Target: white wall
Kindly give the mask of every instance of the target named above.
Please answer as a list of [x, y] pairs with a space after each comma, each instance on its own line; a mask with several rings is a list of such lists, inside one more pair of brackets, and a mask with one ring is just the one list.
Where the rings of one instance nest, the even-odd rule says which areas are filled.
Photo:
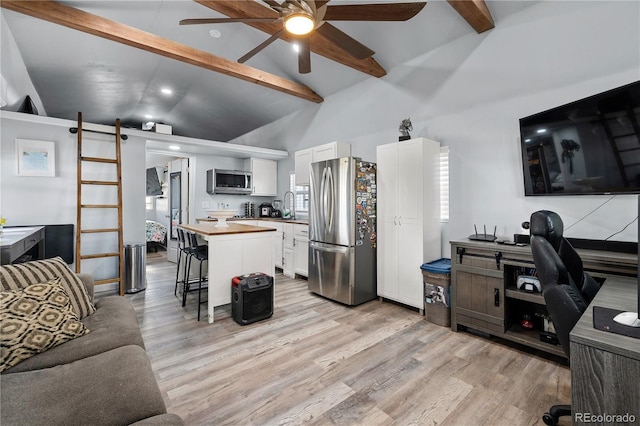
[[[72, 121], [3, 111], [0, 116], [2, 131], [0, 142], [0, 212], [7, 220], [7, 226], [58, 224], [76, 224], [76, 153], [77, 137], [69, 132], [69, 127], [76, 127], [77, 123]], [[143, 138], [130, 135], [128, 140], [121, 142], [123, 197], [123, 235], [125, 244], [145, 243], [145, 208], [146, 176], [144, 167], [138, 167], [145, 162], [145, 142]], [[16, 175], [15, 138], [51, 141], [55, 141], [56, 165], [56, 177], [28, 177]], [[83, 272], [93, 272], [97, 279], [113, 276], [112, 265], [106, 264], [87, 266], [83, 265]], [[112, 202], [112, 194], [103, 193], [98, 190], [84, 191], [93, 195], [91, 202]], [[95, 227], [110, 227], [115, 225], [99, 223]], [[110, 127], [102, 126], [106, 131]], [[95, 224], [89, 223], [88, 228]], [[84, 140], [88, 138], [86, 132]]]
[[44, 107], [28, 75], [21, 55], [15, 42], [14, 38], [5, 22], [4, 15], [0, 14], [0, 49], [2, 53], [3, 62], [2, 67], [2, 74], [0, 74], [0, 107], [5, 107], [10, 110], [14, 111], [20, 106], [26, 95], [30, 96], [41, 116], [46, 114]]
[[[555, 209], [564, 219], [567, 236], [603, 239], [620, 230], [637, 216], [636, 196], [609, 196], [524, 197], [518, 122], [519, 118], [638, 80], [640, 67], [640, 3], [623, 1], [556, 1], [538, 3], [496, 22], [496, 28], [481, 35], [472, 33], [393, 69], [382, 79], [371, 79], [327, 98], [321, 105], [311, 104], [291, 115], [231, 141], [237, 143], [284, 148], [291, 151], [336, 140], [351, 143], [353, 154], [368, 160], [375, 160], [375, 146], [397, 140], [399, 121], [410, 116], [413, 123], [412, 137], [428, 137], [450, 147], [450, 222], [443, 229], [443, 256], [450, 256], [448, 240], [464, 238], [472, 233], [474, 224], [498, 227], [498, 235], [511, 239], [534, 210]], [[293, 169], [293, 156], [279, 162], [279, 192], [283, 192], [287, 174]], [[633, 225], [612, 239], [637, 241], [636, 224]]]

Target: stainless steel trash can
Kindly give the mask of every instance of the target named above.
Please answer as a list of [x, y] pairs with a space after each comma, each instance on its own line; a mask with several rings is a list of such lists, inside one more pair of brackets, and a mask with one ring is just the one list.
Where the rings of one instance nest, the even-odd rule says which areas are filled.
[[146, 289], [146, 244], [142, 243], [138, 244], [130, 244], [124, 245], [124, 287], [125, 293], [136, 293]]

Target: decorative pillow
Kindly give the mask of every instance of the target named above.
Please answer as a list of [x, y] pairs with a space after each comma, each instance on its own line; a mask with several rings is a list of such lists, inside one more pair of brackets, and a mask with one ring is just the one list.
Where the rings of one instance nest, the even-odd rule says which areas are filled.
[[5, 370], [32, 356], [80, 336], [89, 332], [73, 310], [70, 299], [60, 284], [61, 278], [56, 278], [48, 282], [31, 285], [20, 291], [0, 291], [0, 372]]
[[48, 259], [32, 261], [20, 264], [10, 265], [5, 265], [0, 267], [0, 290], [20, 290], [32, 284], [46, 282], [57, 277], [61, 277], [61, 284], [70, 299], [72, 307], [81, 320], [95, 312], [95, 308], [88, 294], [84, 285], [80, 279], [68, 266], [61, 257], [56, 257]]

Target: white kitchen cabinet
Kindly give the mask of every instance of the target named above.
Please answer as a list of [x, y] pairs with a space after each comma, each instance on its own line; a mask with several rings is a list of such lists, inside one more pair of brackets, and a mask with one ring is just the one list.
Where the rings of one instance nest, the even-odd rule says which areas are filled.
[[276, 236], [274, 246], [274, 254], [275, 266], [279, 268], [283, 268], [283, 227], [284, 223], [275, 221], [259, 220], [257, 222], [257, 226], [273, 228], [277, 229], [276, 230]]
[[282, 267], [284, 275], [294, 279], [295, 276], [295, 262], [294, 239], [294, 225], [291, 223], [283, 223], [283, 250], [282, 248], [283, 256]]
[[257, 196], [277, 196], [277, 161], [255, 158], [246, 159], [246, 170], [251, 171], [253, 182], [252, 195]]
[[309, 236], [309, 225], [294, 224], [294, 273], [308, 278], [308, 258]]
[[349, 144], [335, 141], [330, 143], [321, 145], [295, 152], [295, 176], [296, 185], [310, 185], [309, 170], [310, 163], [338, 158], [347, 157], [351, 155], [351, 145]]
[[441, 257], [440, 226], [440, 192], [438, 175], [440, 143], [423, 138], [377, 146], [377, 195], [378, 239], [377, 249], [378, 295], [420, 309], [424, 309], [422, 276], [420, 266], [425, 262], [436, 260]]
[[295, 181], [296, 185], [310, 185], [309, 168], [310, 165], [313, 161], [313, 152], [312, 148], [301, 150], [295, 152]]
[[351, 146], [352, 145], [335, 141], [330, 143], [317, 146], [312, 148], [313, 152], [313, 162], [321, 161], [338, 158], [347, 157], [351, 155]]

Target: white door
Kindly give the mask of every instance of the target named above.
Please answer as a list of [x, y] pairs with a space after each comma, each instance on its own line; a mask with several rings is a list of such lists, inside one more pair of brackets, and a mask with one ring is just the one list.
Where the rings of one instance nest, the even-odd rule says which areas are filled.
[[309, 243], [309, 226], [296, 224], [293, 228], [294, 230], [294, 273], [307, 277], [308, 277]]
[[313, 162], [324, 161], [337, 158], [336, 155], [336, 144], [330, 143], [313, 148]]
[[425, 168], [423, 161], [423, 144], [421, 139], [403, 142], [398, 144], [398, 170], [400, 170], [398, 182], [398, 188], [399, 194], [397, 206], [399, 216], [406, 220], [421, 220], [423, 212], [423, 175]]
[[312, 162], [313, 150], [310, 148], [305, 150], [295, 151], [295, 181], [297, 186], [304, 185], [309, 185], [310, 181], [309, 172], [309, 167]]
[[398, 267], [398, 232], [397, 219], [392, 218], [380, 218], [377, 225], [378, 229], [377, 246], [377, 292], [379, 296], [391, 298], [397, 300], [398, 296]]
[[277, 193], [277, 162], [273, 160], [257, 159], [251, 159], [251, 169], [253, 176], [253, 195], [260, 196], [275, 196]]
[[377, 189], [377, 225], [378, 229], [377, 244], [377, 291], [379, 296], [398, 299], [398, 230], [397, 226], [398, 220], [397, 206], [398, 202], [398, 143], [377, 146], [377, 175], [376, 179]]
[[398, 241], [397, 260], [398, 300], [406, 304], [423, 310], [423, 293], [422, 274], [420, 268], [423, 262], [422, 255], [422, 224], [413, 221], [409, 222], [400, 217], [398, 227]]

